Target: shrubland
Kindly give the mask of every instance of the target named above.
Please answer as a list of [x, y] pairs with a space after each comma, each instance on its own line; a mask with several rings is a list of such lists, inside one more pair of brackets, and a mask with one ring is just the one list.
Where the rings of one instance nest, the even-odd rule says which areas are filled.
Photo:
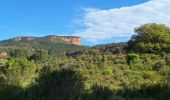
[[127, 43], [116, 43], [105, 45], [99, 45], [86, 49], [82, 50], [78, 52], [69, 53], [69, 55], [55, 56], [50, 55], [47, 50], [38, 49], [33, 52], [26, 49], [20, 48], [23, 50], [12, 50], [9, 57], [0, 59], [0, 99], [5, 100], [169, 100], [170, 96], [170, 53], [168, 49], [170, 44], [169, 40], [170, 32], [170, 28], [163, 24], [158, 24], [152, 23], [143, 25], [135, 29], [136, 35], [131, 38]]

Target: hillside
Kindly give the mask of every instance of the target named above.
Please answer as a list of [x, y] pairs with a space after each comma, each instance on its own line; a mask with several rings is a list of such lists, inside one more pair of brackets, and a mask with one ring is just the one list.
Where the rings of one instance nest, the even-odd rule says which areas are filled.
[[[56, 56], [65, 54], [67, 52], [74, 51], [78, 51], [85, 48], [84, 46], [76, 45], [73, 40], [69, 40], [69, 38], [79, 38], [77, 37], [73, 37], [69, 36], [71, 37], [66, 36], [68, 37], [65, 37], [61, 36], [63, 37], [51, 35], [50, 36], [38, 37], [19, 37], [6, 40], [0, 41], [0, 49], [3, 50], [7, 50], [7, 51], [9, 50], [23, 47], [26, 48], [31, 51], [35, 51], [37, 49], [42, 49], [48, 51], [49, 55]], [[80, 42], [77, 44], [80, 44], [81, 41], [77, 41]], [[65, 40], [66, 39], [68, 40]]]
[[[136, 32], [137, 33], [135, 37], [134, 36], [126, 43], [114, 43], [103, 45], [99, 45], [89, 48], [70, 52], [65, 55], [55, 57], [48, 55], [47, 51], [41, 49], [31, 53], [27, 52], [27, 49], [18, 49], [11, 50], [11, 56], [6, 58], [0, 58], [0, 99], [5, 100], [170, 100], [170, 52], [167, 50], [170, 49], [170, 28], [162, 24], [147, 24], [135, 29], [141, 29]], [[34, 41], [37, 47], [30, 47], [39, 49], [42, 45], [38, 46], [36, 43], [43, 44], [50, 42], [48, 35], [47, 37], [37, 38]], [[23, 46], [26, 44], [32, 45], [31, 40], [30, 43], [22, 41], [22, 42], [17, 40], [17, 42], [13, 42], [17, 48], [19, 43]], [[64, 45], [69, 44], [64, 42], [57, 39], [52, 41], [54, 43], [60, 43]], [[8, 40], [3, 42], [4, 45], [13, 46], [12, 44], [8, 43]]]

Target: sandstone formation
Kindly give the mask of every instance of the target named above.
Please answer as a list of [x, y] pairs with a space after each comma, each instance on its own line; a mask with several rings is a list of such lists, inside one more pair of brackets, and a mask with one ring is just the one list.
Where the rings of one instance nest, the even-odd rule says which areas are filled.
[[52, 35], [48, 36], [45, 36], [50, 38], [50, 40], [54, 41], [55, 39], [59, 39], [68, 43], [76, 45], [81, 45], [81, 38], [80, 37], [72, 36], [59, 36]]
[[7, 57], [8, 56], [7, 52], [0, 52], [0, 57]]
[[[80, 37], [72, 36], [60, 36], [51, 35], [47, 36], [44, 37], [46, 37], [53, 41], [56, 41], [54, 40], [59, 39], [68, 43], [76, 45], [81, 45], [81, 38]], [[10, 39], [10, 41], [14, 42], [25, 41], [31, 41], [35, 39], [35, 37], [18, 37]]]
[[59, 37], [62, 38], [60, 39], [71, 44], [80, 45], [81, 45], [81, 38], [80, 37], [70, 36], [63, 36]]

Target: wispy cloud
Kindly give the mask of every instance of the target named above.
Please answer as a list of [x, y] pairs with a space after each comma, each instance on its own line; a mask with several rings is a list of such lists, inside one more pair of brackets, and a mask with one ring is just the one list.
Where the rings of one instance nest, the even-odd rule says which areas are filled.
[[113, 38], [123, 38], [130, 37], [133, 33], [134, 35], [134, 28], [137, 27], [142, 24], [149, 23], [163, 23], [169, 25], [170, 25], [170, 0], [151, 0], [145, 3], [129, 7], [116, 8], [107, 10], [102, 10], [91, 8], [87, 8], [83, 9], [83, 18], [75, 20], [76, 24], [77, 25], [82, 27], [84, 27], [76, 31], [74, 35], [83, 37], [84, 38], [88, 41], [90, 42], [94, 42], [112, 39]]

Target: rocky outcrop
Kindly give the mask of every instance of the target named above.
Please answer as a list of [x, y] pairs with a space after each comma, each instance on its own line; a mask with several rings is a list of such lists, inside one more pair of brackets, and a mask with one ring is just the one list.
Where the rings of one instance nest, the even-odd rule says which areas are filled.
[[7, 57], [8, 56], [7, 52], [0, 52], [0, 57]]
[[80, 37], [68, 36], [61, 36], [60, 39], [71, 44], [80, 45], [81, 45], [81, 38]]
[[[80, 37], [72, 36], [60, 36], [51, 35], [47, 36], [44, 36], [50, 39], [52, 41], [56, 41], [54, 40], [59, 39], [68, 43], [76, 45], [81, 45], [81, 38]], [[15, 42], [24, 41], [31, 41], [35, 39], [35, 37], [18, 37], [10, 39], [11, 42]]]
[[72, 36], [57, 36], [52, 35], [48, 36], [45, 36], [51, 39], [49, 40], [56, 41], [54, 40], [59, 39], [68, 43], [76, 45], [81, 45], [81, 38], [80, 37]]

